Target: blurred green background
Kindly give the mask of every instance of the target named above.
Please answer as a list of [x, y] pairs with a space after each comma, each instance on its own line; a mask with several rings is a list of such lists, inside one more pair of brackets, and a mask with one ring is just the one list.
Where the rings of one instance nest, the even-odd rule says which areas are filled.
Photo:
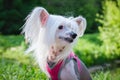
[[99, 23], [95, 22], [96, 13], [99, 13], [101, 9], [101, 1], [97, 0], [68, 0], [70, 1], [64, 0], [61, 1], [57, 0], [28, 0], [30, 1], [24, 0], [0, 0], [0, 12], [1, 10], [0, 15], [0, 33], [3, 34], [19, 34], [20, 32], [20, 28], [24, 23], [24, 19], [28, 14], [29, 13], [31, 12], [34, 7], [38, 6], [42, 6], [47, 9], [49, 13], [53, 14], [57, 14], [67, 16], [75, 16], [75, 17], [80, 15], [84, 16], [87, 20], [88, 24], [88, 27], [86, 32], [91, 33], [97, 32], [97, 26], [98, 28], [97, 24]]
[[[93, 80], [120, 80], [120, 50], [120, 0], [60, 0], [28, 0], [30, 1], [24, 0], [0, 0], [0, 80], [46, 80], [47, 78], [44, 73], [41, 72], [39, 68], [31, 54], [25, 54], [25, 49], [26, 51], [27, 46], [24, 41], [24, 39], [22, 35], [20, 35], [22, 25], [24, 24], [25, 20], [24, 20], [27, 15], [31, 12], [33, 8], [37, 6], [41, 6], [47, 9], [50, 14], [58, 14], [60, 15], [69, 17], [70, 16], [76, 16], [74, 17], [81, 15], [87, 19], [87, 27], [85, 35], [79, 39], [77, 44], [75, 45], [74, 50], [75, 52], [78, 56], [85, 64], [88, 68], [94, 66], [98, 65], [102, 66], [103, 70], [98, 70], [93, 73], [91, 73]], [[107, 64], [111, 65], [108, 67], [104, 66]]]

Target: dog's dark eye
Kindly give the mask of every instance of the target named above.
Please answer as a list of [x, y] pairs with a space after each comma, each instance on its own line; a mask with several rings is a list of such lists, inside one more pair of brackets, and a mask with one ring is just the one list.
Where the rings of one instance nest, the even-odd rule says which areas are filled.
[[61, 30], [62, 28], [63, 30], [63, 25], [61, 25], [57, 28]]

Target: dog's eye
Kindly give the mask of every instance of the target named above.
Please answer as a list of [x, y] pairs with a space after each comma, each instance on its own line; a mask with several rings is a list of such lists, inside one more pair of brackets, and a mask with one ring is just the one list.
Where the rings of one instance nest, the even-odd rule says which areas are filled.
[[63, 25], [61, 25], [57, 28], [61, 30], [62, 28], [63, 30]]

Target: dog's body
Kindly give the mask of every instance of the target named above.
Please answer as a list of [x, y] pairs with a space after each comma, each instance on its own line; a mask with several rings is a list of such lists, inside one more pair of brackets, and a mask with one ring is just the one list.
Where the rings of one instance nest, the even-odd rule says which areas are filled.
[[70, 17], [72, 18], [66, 18], [61, 16], [55, 15], [50, 15], [44, 8], [40, 7], [36, 7], [30, 15], [28, 15], [26, 22], [24, 26], [23, 33], [25, 34], [25, 38], [27, 39], [30, 44], [30, 46], [28, 50], [28, 52], [30, 51], [34, 51], [35, 56], [38, 63], [42, 71], [48, 75], [52, 80], [91, 80], [90, 75], [83, 63], [73, 54], [72, 47], [76, 40], [83, 35], [86, 28], [86, 20], [82, 17], [80, 16], [76, 18]]

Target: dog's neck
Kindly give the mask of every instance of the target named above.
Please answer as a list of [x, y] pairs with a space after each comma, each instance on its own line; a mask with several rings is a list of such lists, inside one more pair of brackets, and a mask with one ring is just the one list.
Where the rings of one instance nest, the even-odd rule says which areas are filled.
[[55, 45], [52, 45], [49, 51], [48, 61], [52, 62], [50, 61], [54, 62], [54, 61], [58, 55], [59, 55], [64, 51], [65, 47], [66, 46], [59, 45], [53, 44]]
[[54, 52], [59, 53], [63, 51], [65, 47], [66, 46], [57, 45], [55, 44], [51, 46], [51, 48]]

